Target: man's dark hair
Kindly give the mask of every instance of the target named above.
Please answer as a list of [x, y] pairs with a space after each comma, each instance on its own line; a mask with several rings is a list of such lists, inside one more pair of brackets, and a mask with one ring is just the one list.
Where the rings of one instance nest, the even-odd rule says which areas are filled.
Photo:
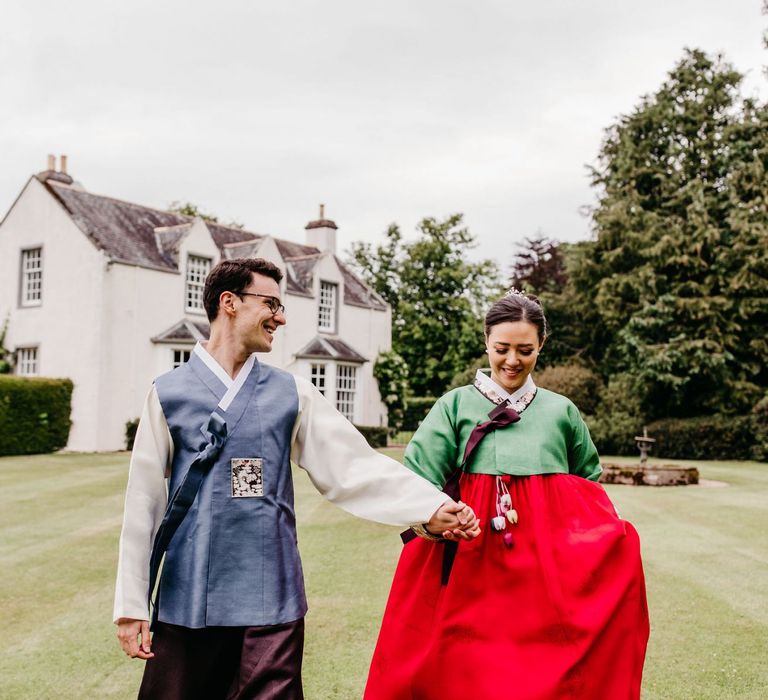
[[236, 258], [231, 260], [224, 260], [218, 263], [210, 272], [206, 278], [203, 295], [204, 306], [209, 322], [215, 320], [218, 315], [220, 295], [227, 290], [238, 295], [251, 283], [253, 272], [270, 278], [279, 284], [282, 279], [283, 275], [279, 268], [272, 263], [260, 258]]
[[494, 303], [490, 308], [485, 317], [485, 333], [487, 337], [492, 327], [500, 323], [509, 322], [526, 321], [532, 323], [536, 328], [539, 341], [543, 342], [549, 331], [542, 304], [536, 296], [522, 293], [516, 293], [508, 295]]

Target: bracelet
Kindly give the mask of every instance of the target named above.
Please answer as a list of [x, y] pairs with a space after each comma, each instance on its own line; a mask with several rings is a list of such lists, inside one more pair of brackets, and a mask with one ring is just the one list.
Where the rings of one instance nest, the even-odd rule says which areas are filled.
[[427, 530], [426, 524], [420, 524], [411, 527], [412, 531], [418, 536], [429, 541], [441, 541], [445, 538], [439, 535], [436, 535]]

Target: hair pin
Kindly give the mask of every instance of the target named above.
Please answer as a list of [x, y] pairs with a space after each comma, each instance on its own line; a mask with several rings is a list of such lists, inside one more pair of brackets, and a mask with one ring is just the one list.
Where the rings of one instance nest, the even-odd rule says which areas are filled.
[[504, 296], [508, 298], [512, 296], [517, 296], [528, 299], [523, 291], [519, 290], [513, 286], [508, 290]]

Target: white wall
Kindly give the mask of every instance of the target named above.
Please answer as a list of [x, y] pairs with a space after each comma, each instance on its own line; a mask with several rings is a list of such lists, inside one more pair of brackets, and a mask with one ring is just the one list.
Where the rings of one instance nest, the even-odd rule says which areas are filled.
[[[31, 178], [0, 227], [0, 323], [9, 314], [9, 326], [6, 347], [38, 345], [38, 375], [70, 378], [74, 383], [72, 402], [72, 426], [68, 448], [72, 450], [95, 450], [94, 437], [99, 431], [99, 415], [97, 410], [99, 373], [93, 369], [99, 367], [102, 317], [101, 311], [103, 280], [107, 260], [76, 226], [58, 203], [37, 179]], [[39, 307], [20, 307], [19, 302], [20, 249], [35, 246], [43, 246], [42, 303]]]

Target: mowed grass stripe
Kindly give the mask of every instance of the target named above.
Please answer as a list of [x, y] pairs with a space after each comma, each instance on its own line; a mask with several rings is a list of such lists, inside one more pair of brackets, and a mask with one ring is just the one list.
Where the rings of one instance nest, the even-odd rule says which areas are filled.
[[[5, 627], [0, 647], [0, 698], [135, 698], [142, 669], [141, 662], [127, 660], [118, 649], [111, 614], [117, 546], [128, 455], [60, 455], [0, 459], [0, 561], [5, 575], [0, 579], [0, 599]], [[765, 620], [768, 595], [765, 536], [768, 513], [768, 464], [715, 462], [701, 464], [702, 477], [729, 482], [728, 488], [652, 488], [608, 487], [621, 515], [637, 525], [643, 544], [653, 627], [642, 697], [655, 699], [764, 698], [768, 680], [768, 625]], [[395, 564], [401, 548], [397, 530], [353, 518], [321, 499], [302, 470], [296, 470], [295, 479], [299, 536], [310, 604], [304, 674], [307, 700], [348, 700], [360, 697]], [[402, 450], [388, 450], [396, 458]]]

